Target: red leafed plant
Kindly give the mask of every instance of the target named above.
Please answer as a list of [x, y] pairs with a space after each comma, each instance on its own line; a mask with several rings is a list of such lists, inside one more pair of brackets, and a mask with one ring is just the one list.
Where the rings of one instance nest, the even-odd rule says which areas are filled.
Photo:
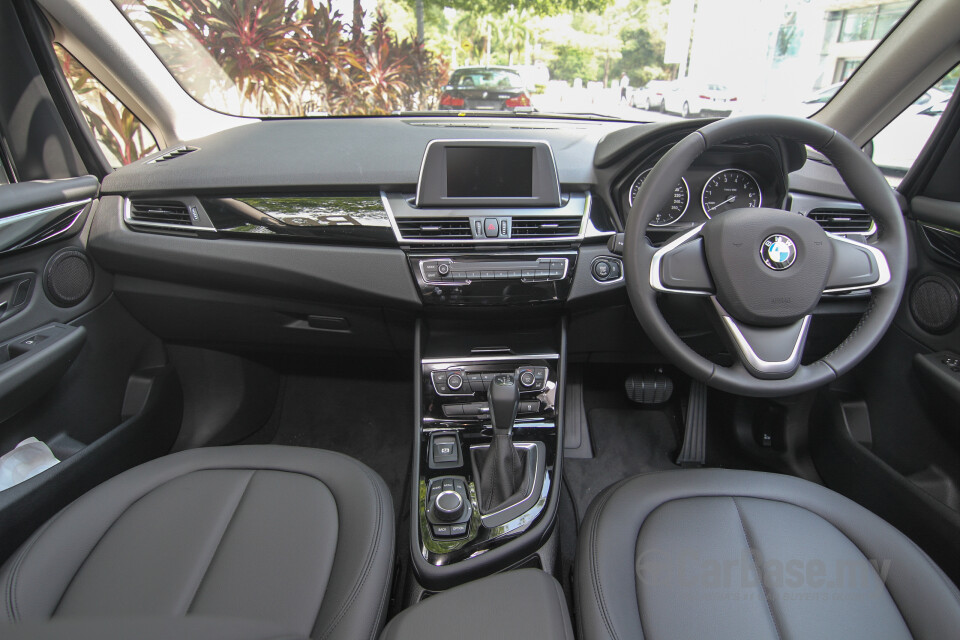
[[[311, 0], [150, 0], [143, 6], [158, 32], [184, 32], [201, 44], [236, 85], [244, 101], [260, 114], [301, 115], [317, 112], [336, 114], [382, 114], [400, 110], [429, 108], [436, 103], [448, 70], [444, 61], [411, 40], [401, 40], [387, 27], [385, 15], [380, 10], [367, 34], [359, 24], [347, 26], [342, 15], [328, 2], [322, 5]], [[164, 50], [165, 62], [178, 77], [191, 72], [190, 53]], [[354, 12], [353, 21], [362, 20], [363, 12]]]
[[156, 143], [133, 113], [117, 100], [66, 50], [57, 45], [56, 52], [65, 76], [78, 100], [81, 111], [109, 160], [115, 166], [126, 165], [156, 150]]

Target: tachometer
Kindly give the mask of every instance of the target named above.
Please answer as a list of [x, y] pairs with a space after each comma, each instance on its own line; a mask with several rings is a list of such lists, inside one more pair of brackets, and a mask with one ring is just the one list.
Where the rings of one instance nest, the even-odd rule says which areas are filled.
[[714, 174], [705, 184], [702, 195], [702, 203], [704, 211], [708, 218], [727, 210], [737, 208], [755, 208], [761, 206], [761, 191], [756, 179], [748, 173], [739, 169], [724, 169]]
[[[675, 187], [672, 199], [664, 208], [657, 212], [650, 224], [654, 226], [664, 226], [675, 222], [683, 216], [689, 204], [689, 186], [683, 177]], [[636, 196], [645, 179], [652, 169], [648, 169], [639, 174], [631, 186], [628, 199], [631, 208]]]

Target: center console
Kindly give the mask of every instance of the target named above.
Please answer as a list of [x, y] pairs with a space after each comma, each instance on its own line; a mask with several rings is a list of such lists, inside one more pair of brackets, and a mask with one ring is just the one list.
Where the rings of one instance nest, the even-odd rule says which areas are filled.
[[[540, 331], [519, 331], [500, 320], [483, 321], [427, 319], [419, 327], [417, 455], [414, 466], [416, 488], [411, 545], [417, 577], [426, 589], [442, 589], [516, 564], [533, 557], [552, 532], [559, 487], [561, 427], [559, 422], [563, 373], [563, 327], [559, 321], [547, 321]], [[495, 338], [502, 346], [494, 348], [490, 340]]]
[[545, 141], [439, 140], [427, 145], [416, 193], [384, 192], [382, 199], [398, 242], [403, 247], [423, 303], [416, 340], [416, 440], [412, 472], [410, 540], [413, 574], [420, 592], [441, 590], [515, 566], [537, 566], [549, 570], [556, 559], [555, 517], [559, 500], [563, 434], [562, 413], [566, 346], [564, 305], [570, 297], [596, 294], [623, 278], [619, 257], [606, 255], [606, 241], [613, 231], [598, 231], [591, 218], [592, 196], [589, 192], [561, 188], [551, 148]]

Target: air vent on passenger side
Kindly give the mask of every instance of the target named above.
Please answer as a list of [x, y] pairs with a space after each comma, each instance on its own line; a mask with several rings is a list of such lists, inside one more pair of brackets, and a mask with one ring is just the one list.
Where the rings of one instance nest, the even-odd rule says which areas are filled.
[[192, 226], [191, 217], [187, 205], [181, 202], [173, 201], [144, 201], [131, 201], [130, 208], [130, 218], [132, 222], [139, 222], [157, 224]]
[[158, 163], [168, 161], [192, 152], [198, 150], [197, 147], [183, 146], [170, 151], [150, 161], [152, 163]]
[[402, 238], [412, 240], [472, 240], [471, 225], [469, 218], [398, 218], [396, 222]]
[[808, 217], [820, 224], [823, 229], [828, 232], [842, 234], [868, 234], [874, 227], [874, 222], [871, 216], [861, 209], [827, 208], [819, 208], [809, 211]]
[[516, 216], [512, 218], [511, 233], [511, 238], [530, 238], [577, 237], [579, 233], [582, 220], [581, 216], [555, 217], [522, 217]]

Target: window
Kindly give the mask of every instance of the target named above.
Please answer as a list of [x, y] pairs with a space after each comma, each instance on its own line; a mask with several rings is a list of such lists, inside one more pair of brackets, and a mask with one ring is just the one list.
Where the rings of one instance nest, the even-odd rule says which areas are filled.
[[897, 183], [913, 164], [936, 127], [953, 94], [960, 72], [959, 65], [927, 91], [873, 138], [873, 160], [884, 172], [893, 183]]
[[876, 11], [876, 7], [844, 11], [839, 37], [840, 42], [847, 42], [868, 40], [872, 39], [873, 30]]
[[878, 40], [884, 37], [897, 22], [910, 6], [910, 2], [897, 2], [863, 7], [832, 13], [830, 19], [836, 19], [838, 13], [841, 23], [838, 36], [838, 42], [852, 42], [874, 40]]
[[67, 51], [59, 45], [55, 45], [55, 50], [65, 76], [87, 122], [108, 161], [115, 168], [131, 163], [157, 150], [156, 140], [138, 118], [131, 112]]

